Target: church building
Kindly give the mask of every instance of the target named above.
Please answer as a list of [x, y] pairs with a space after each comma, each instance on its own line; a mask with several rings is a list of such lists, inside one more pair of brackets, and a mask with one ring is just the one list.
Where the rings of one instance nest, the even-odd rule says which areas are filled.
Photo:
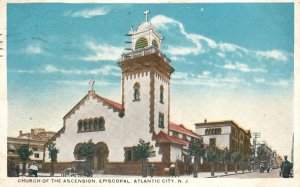
[[[146, 14], [146, 20], [138, 26], [135, 31], [132, 27], [127, 35], [131, 37], [131, 51], [122, 54], [121, 59], [117, 64], [122, 69], [121, 82], [121, 103], [117, 103], [98, 94], [92, 88], [63, 118], [63, 126], [49, 142], [45, 146], [45, 147], [51, 142], [55, 143], [58, 150], [56, 169], [59, 171], [70, 166], [74, 160], [84, 159], [79, 156], [78, 152], [83, 143], [91, 140], [96, 144], [97, 154], [93, 160], [93, 169], [97, 171], [101, 170], [105, 173], [116, 174], [141, 174], [141, 162], [134, 159], [133, 150], [133, 146], [137, 145], [140, 138], [150, 143], [155, 147], [156, 156], [148, 159], [150, 163], [154, 163], [156, 168], [156, 174], [163, 174], [163, 168], [169, 167], [171, 163], [183, 157], [183, 147], [187, 146], [191, 138], [200, 138], [200, 136], [182, 126], [170, 122], [170, 77], [174, 70], [170, 63], [170, 60], [160, 50], [163, 38], [156, 30], [154, 26], [147, 18], [148, 11]], [[44, 160], [45, 166], [51, 162], [48, 156], [44, 156]], [[48, 155], [46, 147], [44, 155]]]

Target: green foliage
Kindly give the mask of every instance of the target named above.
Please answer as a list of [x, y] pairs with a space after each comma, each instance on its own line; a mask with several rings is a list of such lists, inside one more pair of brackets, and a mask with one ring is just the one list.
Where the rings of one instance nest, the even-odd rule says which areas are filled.
[[241, 156], [241, 160], [245, 162], [249, 161], [250, 159], [251, 158], [247, 155], [242, 154], [244, 155]]
[[233, 163], [237, 163], [241, 161], [241, 154], [238, 152], [233, 152], [231, 155], [231, 159]]
[[138, 145], [133, 147], [134, 153], [136, 159], [139, 160], [143, 159], [143, 160], [148, 158], [156, 156], [155, 155], [155, 151], [153, 145], [150, 144], [150, 142], [145, 142], [144, 140], [140, 139], [138, 144], [136, 144]]
[[228, 163], [231, 159], [231, 153], [227, 147], [226, 148], [220, 151], [220, 155], [218, 156], [220, 156], [220, 160], [223, 162]]
[[92, 141], [92, 140], [87, 141], [89, 142], [84, 142], [82, 146], [83, 147], [80, 147], [79, 151], [79, 155], [85, 158], [86, 160], [91, 161], [93, 158], [95, 154], [96, 156], [97, 151], [96, 153], [96, 146]]
[[198, 139], [192, 139], [194, 140], [190, 141], [188, 148], [188, 150], [191, 156], [198, 156], [202, 157], [205, 153], [205, 149], [204, 149], [202, 141]]
[[19, 155], [21, 160], [23, 161], [27, 161], [29, 157], [33, 154], [33, 151], [31, 150], [29, 150], [29, 145], [27, 144], [22, 144], [17, 150], [18, 155]]
[[268, 160], [269, 156], [267, 151], [267, 147], [264, 145], [260, 145], [257, 149], [257, 156], [259, 160]]
[[55, 143], [50, 143], [47, 148], [47, 149], [49, 153], [49, 157], [53, 163], [54, 162], [57, 161], [57, 155], [59, 151], [58, 150], [55, 146]]
[[216, 162], [218, 158], [218, 154], [216, 149], [212, 148], [210, 148], [205, 152], [204, 157], [206, 161], [211, 163], [212, 162]]

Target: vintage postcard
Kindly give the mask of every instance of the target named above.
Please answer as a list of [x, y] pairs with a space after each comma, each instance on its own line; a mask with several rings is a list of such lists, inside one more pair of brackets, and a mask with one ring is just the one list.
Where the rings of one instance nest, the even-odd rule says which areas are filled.
[[297, 186], [299, 174], [298, 153], [299, 143], [299, 85], [299, 44], [297, 38], [299, 15], [299, 2], [205, 2], [112, 2], [93, 2], [35, 1], [29, 2], [1, 1], [1, 88], [4, 92], [1, 96], [1, 123], [2, 127], [1, 168], [3, 185], [38, 186], [42, 185], [147, 186], [157, 185], [164, 186], [190, 186], [204, 184], [210, 186]]

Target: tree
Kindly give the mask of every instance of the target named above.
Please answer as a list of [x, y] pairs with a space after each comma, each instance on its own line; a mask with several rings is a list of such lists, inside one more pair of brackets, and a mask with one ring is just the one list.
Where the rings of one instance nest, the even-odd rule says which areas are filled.
[[92, 142], [91, 138], [88, 142], [84, 142], [82, 146], [79, 149], [79, 155], [85, 158], [88, 162], [88, 167], [89, 171], [91, 170], [92, 162], [93, 157], [97, 154], [96, 147], [96, 145]]
[[199, 139], [192, 139], [192, 141], [190, 141], [188, 149], [189, 150], [189, 154], [192, 156], [194, 156], [194, 165], [195, 163], [194, 172], [194, 177], [197, 177], [198, 175], [198, 165], [200, 158], [204, 156], [205, 152], [205, 150], [203, 146], [203, 142]]
[[226, 148], [220, 151], [220, 159], [224, 164], [224, 169], [226, 175], [228, 172], [228, 162], [230, 162], [231, 158], [231, 153], [227, 147]]
[[26, 162], [33, 153], [33, 151], [31, 150], [29, 150], [29, 145], [27, 144], [22, 144], [17, 150], [18, 155], [19, 155], [22, 162], [22, 174], [25, 175], [26, 169]]
[[54, 176], [54, 164], [57, 160], [57, 155], [59, 151], [58, 150], [55, 146], [55, 142], [54, 144], [53, 142], [49, 144], [47, 148], [49, 153], [49, 157], [51, 160], [51, 171], [50, 176]]
[[241, 154], [238, 152], [233, 152], [231, 155], [231, 159], [232, 161], [235, 165], [235, 173], [237, 173], [237, 166], [241, 159]]
[[135, 158], [138, 160], [142, 160], [142, 175], [143, 177], [147, 177], [147, 159], [155, 156], [155, 151], [153, 145], [150, 144], [150, 142], [145, 142], [144, 140], [140, 139], [139, 138], [139, 143], [135, 146], [133, 147], [134, 153]]
[[241, 157], [242, 163], [242, 172], [244, 172], [245, 168], [246, 165], [246, 169], [247, 167], [250, 172], [250, 165], [249, 167], [250, 162], [249, 164], [250, 160], [250, 156], [249, 155], [245, 155], [243, 153]]
[[209, 148], [205, 153], [204, 157], [206, 161], [210, 163], [211, 167], [211, 176], [214, 176], [214, 164], [217, 160], [218, 158], [218, 154], [216, 148], [212, 147], [209, 147]]

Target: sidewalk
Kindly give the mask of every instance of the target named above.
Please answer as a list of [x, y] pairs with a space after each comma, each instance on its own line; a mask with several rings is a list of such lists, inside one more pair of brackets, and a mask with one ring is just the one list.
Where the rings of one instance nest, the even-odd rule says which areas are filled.
[[[223, 172], [215, 172], [213, 177], [212, 177], [210, 172], [199, 172], [198, 174], [198, 178], [213, 178], [225, 176], [234, 175], [239, 175], [254, 172], [252, 171], [245, 170], [244, 173], [242, 171], [238, 171], [236, 174], [234, 171], [231, 171], [226, 174]], [[138, 178], [142, 176], [130, 175], [120, 175], [102, 174], [95, 174], [94, 173], [93, 178]], [[50, 177], [50, 174], [48, 173], [38, 173], [38, 176], [41, 177]], [[189, 178], [193, 178], [193, 174], [189, 175], [181, 175], [178, 177]], [[154, 176], [156, 178], [160, 178], [167, 177], [173, 178], [170, 176]], [[55, 172], [54, 177], [61, 177], [61, 175], [60, 173], [56, 173]], [[149, 175], [148, 177], [150, 177]]]

